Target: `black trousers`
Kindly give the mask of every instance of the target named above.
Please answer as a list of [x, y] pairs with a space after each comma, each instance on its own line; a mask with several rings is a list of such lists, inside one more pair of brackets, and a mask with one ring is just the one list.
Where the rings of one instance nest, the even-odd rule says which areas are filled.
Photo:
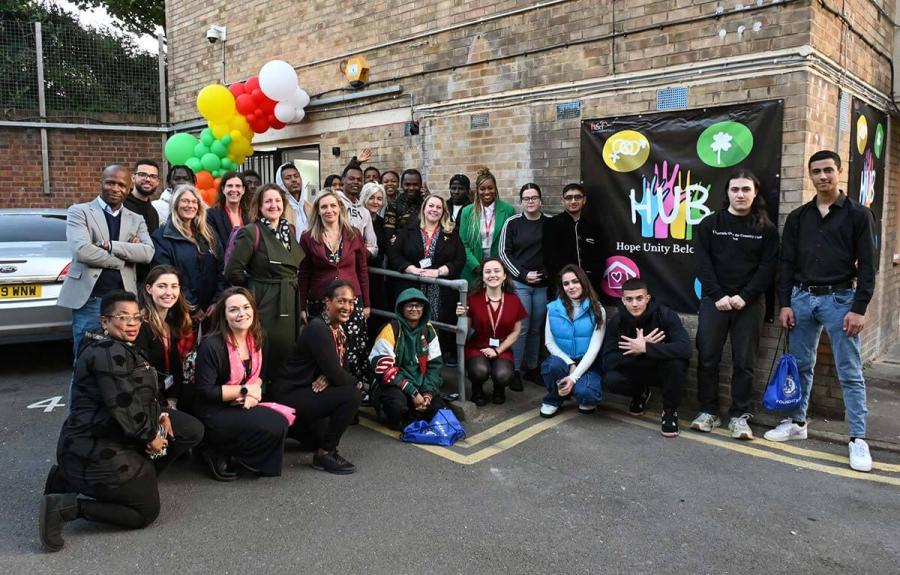
[[700, 306], [696, 346], [698, 350], [698, 398], [703, 412], [714, 414], [719, 413], [719, 368], [727, 336], [731, 336], [732, 364], [731, 393], [732, 403], [729, 413], [729, 417], [738, 417], [751, 411], [751, 396], [760, 335], [764, 314], [763, 299], [759, 298], [739, 311], [720, 311], [715, 308], [715, 302], [710, 298], [703, 297]]
[[606, 373], [603, 378], [603, 391], [631, 397], [639, 397], [646, 387], [657, 384], [662, 388], [663, 402], [664, 409], [677, 409], [684, 385], [688, 361], [681, 359], [655, 360], [642, 356]]
[[288, 428], [287, 420], [279, 413], [266, 407], [258, 406], [248, 410], [238, 406], [227, 406], [207, 415], [204, 419], [206, 430], [206, 444], [218, 454], [231, 456], [264, 476], [281, 476], [284, 441]]
[[411, 397], [395, 386], [385, 386], [380, 389], [379, 394], [380, 409], [388, 423], [402, 423], [408, 420], [431, 420], [438, 410], [444, 408], [444, 404], [439, 394], [432, 395], [432, 400], [428, 408], [422, 411], [415, 410], [414, 403]]
[[164, 470], [182, 455], [200, 443], [204, 435], [204, 426], [198, 419], [181, 411], [166, 409], [173, 429], [174, 439], [168, 441], [167, 454], [164, 458], [153, 460], [157, 475], [161, 474]]
[[133, 479], [114, 489], [103, 486], [97, 486], [92, 494], [95, 499], [79, 499], [79, 516], [92, 521], [101, 522], [132, 529], [147, 527], [159, 516], [160, 504], [156, 472], [154, 466], [145, 466]]
[[276, 401], [295, 409], [297, 419], [288, 432], [288, 436], [314, 448], [333, 451], [338, 447], [341, 437], [352, 423], [359, 409], [361, 398], [359, 390], [354, 386], [338, 386], [330, 385], [316, 394], [311, 387], [301, 387], [279, 395]]

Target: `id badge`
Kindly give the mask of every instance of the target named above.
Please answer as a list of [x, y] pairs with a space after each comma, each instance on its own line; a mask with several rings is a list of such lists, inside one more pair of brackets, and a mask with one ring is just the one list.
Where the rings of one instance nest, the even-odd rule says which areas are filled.
[[424, 269], [429, 268], [432, 264], [432, 259], [427, 257], [425, 258], [424, 258], [419, 261], [419, 266], [417, 267]]
[[164, 388], [165, 390], [169, 390], [174, 384], [174, 379], [173, 375], [169, 375], [165, 377], [164, 382]]
[[490, 338], [489, 341], [489, 347], [495, 347], [495, 348], [500, 346], [500, 340], [497, 338]]

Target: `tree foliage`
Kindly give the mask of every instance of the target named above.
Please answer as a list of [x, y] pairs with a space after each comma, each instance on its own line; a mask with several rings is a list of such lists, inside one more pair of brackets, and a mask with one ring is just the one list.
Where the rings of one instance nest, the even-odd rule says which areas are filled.
[[130, 31], [140, 34], [149, 34], [155, 36], [157, 32], [157, 27], [165, 28], [165, 0], [72, 0], [74, 4], [81, 8], [88, 8], [103, 7], [112, 16], [120, 20]]
[[108, 31], [82, 28], [74, 17], [58, 7], [38, 4], [32, 1], [12, 4], [4, 1], [0, 4], [0, 117], [35, 118], [38, 105], [38, 89], [34, 21], [42, 22], [44, 76], [46, 88], [45, 97], [47, 109], [57, 117], [64, 115], [76, 116], [86, 112], [108, 112], [138, 114], [156, 114], [159, 108], [158, 67], [156, 55], [141, 52], [131, 38]]

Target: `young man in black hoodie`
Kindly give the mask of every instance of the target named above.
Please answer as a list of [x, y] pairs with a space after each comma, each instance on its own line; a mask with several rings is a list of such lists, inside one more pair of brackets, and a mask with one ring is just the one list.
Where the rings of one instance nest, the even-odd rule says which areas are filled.
[[687, 367], [692, 351], [689, 337], [678, 315], [667, 307], [652, 300], [645, 281], [637, 278], [624, 282], [618, 314], [608, 321], [602, 351], [602, 359], [605, 372], [603, 383], [604, 390], [633, 397], [628, 412], [636, 417], [642, 415], [650, 395], [649, 383], [659, 381], [663, 392], [662, 435], [675, 438], [678, 434], [677, 408], [679, 404]]
[[562, 268], [569, 264], [577, 265], [585, 271], [593, 287], [599, 294], [606, 257], [601, 248], [601, 235], [599, 227], [585, 217], [584, 208], [587, 202], [586, 192], [580, 183], [569, 183], [562, 190], [562, 200], [564, 211], [546, 220], [543, 231], [543, 249], [544, 265], [550, 285], [547, 298], [553, 299], [555, 295], [554, 285]]

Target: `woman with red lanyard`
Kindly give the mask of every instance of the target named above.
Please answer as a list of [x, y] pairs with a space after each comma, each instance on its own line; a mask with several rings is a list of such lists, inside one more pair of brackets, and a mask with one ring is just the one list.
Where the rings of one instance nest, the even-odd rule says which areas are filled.
[[340, 439], [357, 414], [361, 399], [359, 391], [363, 384], [346, 369], [346, 335], [343, 328], [352, 315], [356, 299], [353, 287], [345, 280], [338, 279], [327, 286], [324, 292], [325, 311], [312, 318], [302, 332], [297, 343], [274, 380], [272, 395], [275, 400], [296, 410], [297, 420], [287, 435], [301, 442], [305, 447], [314, 450], [312, 468], [336, 474], [350, 474], [356, 470], [355, 466], [340, 455], [337, 450]]
[[343, 279], [352, 286], [355, 297], [352, 313], [343, 327], [347, 337], [346, 348], [346, 366], [359, 380], [368, 381], [370, 370], [368, 362], [368, 342], [366, 320], [369, 316], [370, 306], [367, 259], [368, 255], [363, 238], [349, 223], [347, 212], [338, 196], [330, 191], [318, 196], [314, 202], [311, 227], [301, 235], [300, 244], [306, 255], [298, 269], [298, 291], [301, 321], [305, 324], [314, 317], [322, 314], [325, 309], [325, 293], [328, 286], [337, 279]]
[[515, 214], [515, 207], [498, 198], [498, 190], [495, 176], [484, 166], [478, 171], [476, 181], [476, 191], [474, 203], [466, 206], [459, 212], [459, 232], [466, 251], [466, 262], [461, 277], [473, 285], [475, 270], [489, 257], [499, 256], [499, 242], [504, 222]]
[[520, 335], [521, 321], [528, 315], [516, 294], [500, 258], [490, 257], [483, 261], [480, 278], [476, 278], [473, 290], [468, 299], [468, 306], [457, 305], [457, 316], [468, 315], [473, 332], [466, 344], [465, 354], [467, 375], [472, 383], [471, 400], [478, 406], [487, 405], [487, 399], [482, 390], [483, 383], [489, 378], [493, 381], [492, 399], [494, 404], [505, 403], [505, 389], [514, 376], [514, 369], [512, 347]]

